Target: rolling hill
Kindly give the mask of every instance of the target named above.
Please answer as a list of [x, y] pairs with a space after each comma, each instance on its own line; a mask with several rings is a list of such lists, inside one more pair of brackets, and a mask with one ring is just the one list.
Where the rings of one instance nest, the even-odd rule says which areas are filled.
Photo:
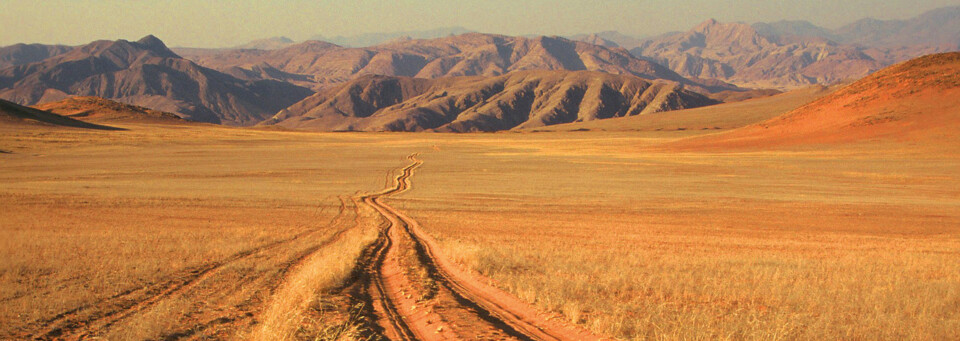
[[151, 123], [186, 123], [187, 121], [173, 113], [157, 111], [148, 108], [121, 103], [97, 97], [72, 97], [61, 101], [48, 103], [35, 106], [35, 108], [41, 110], [64, 116], [89, 122], [105, 123], [110, 122]]
[[836, 92], [776, 118], [728, 132], [678, 142], [674, 147], [685, 149], [763, 148], [773, 146], [806, 145], [846, 143], [868, 140], [922, 141], [928, 144], [958, 146], [960, 134], [960, 58], [960, 51], [921, 57], [883, 69]]
[[40, 61], [0, 69], [0, 98], [27, 105], [56, 101], [72, 96], [96, 96], [151, 108], [157, 110], [177, 113], [191, 120], [232, 125], [252, 125], [311, 94], [310, 90], [274, 80], [241, 80], [229, 75], [200, 66], [179, 56], [168, 49], [162, 41], [151, 35], [137, 41], [97, 41]]
[[66, 127], [90, 129], [105, 130], [122, 130], [124, 129], [86, 122], [45, 111], [20, 105], [4, 100], [0, 100], [0, 126], [38, 125], [42, 126], [59, 127]]
[[493, 77], [452, 77], [429, 79], [388, 76], [363, 76], [340, 86], [316, 94], [282, 111], [260, 125], [277, 125], [289, 128], [330, 131], [348, 130], [371, 131], [421, 131], [426, 130], [452, 132], [491, 131], [540, 127], [554, 124], [648, 114], [718, 103], [698, 93], [684, 89], [678, 82], [650, 81], [633, 76], [584, 71], [521, 71]]

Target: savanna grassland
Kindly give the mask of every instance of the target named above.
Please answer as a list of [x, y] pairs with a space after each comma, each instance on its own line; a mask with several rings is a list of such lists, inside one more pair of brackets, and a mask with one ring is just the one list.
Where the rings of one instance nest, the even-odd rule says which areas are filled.
[[[378, 191], [407, 152], [406, 141], [392, 148], [381, 138], [328, 136], [304, 139], [291, 134], [220, 128], [214, 126], [128, 125], [125, 132], [90, 131], [78, 129], [22, 126], [5, 128], [0, 141], [6, 151], [0, 164], [1, 242], [0, 254], [0, 338], [51, 337], [85, 335], [121, 339], [180, 337], [196, 333], [230, 339], [249, 331], [263, 339], [278, 339], [299, 329], [305, 304], [316, 301], [318, 290], [339, 285], [352, 270], [358, 253], [375, 238], [378, 221], [356, 209], [350, 197], [359, 191]], [[259, 320], [256, 330], [248, 326]]]
[[712, 130], [621, 132], [565, 132], [446, 135], [442, 134], [305, 133], [187, 125], [130, 125], [128, 131], [95, 131], [67, 128], [2, 128], [0, 161], [0, 227], [4, 236], [0, 253], [0, 337], [104, 336], [109, 339], [180, 338], [312, 339], [330, 336], [329, 328], [343, 322], [340, 317], [324, 320], [365, 247], [375, 242], [382, 218], [357, 204], [356, 195], [385, 189], [413, 152], [423, 161], [410, 180], [412, 188], [384, 200], [413, 218], [438, 242], [442, 254], [548, 314], [616, 339], [957, 339], [960, 328], [960, 154], [949, 145], [928, 153], [926, 147], [884, 142], [772, 150], [713, 152], [673, 152], [655, 148], [659, 143]]
[[413, 191], [405, 195], [401, 206], [439, 239], [449, 255], [521, 298], [603, 334], [630, 339], [954, 339], [960, 329], [960, 188], [958, 158], [861, 146], [828, 150], [722, 153], [666, 153], [637, 151], [646, 141], [630, 135], [581, 133], [477, 138], [470, 144], [440, 145], [440, 151], [426, 154]]

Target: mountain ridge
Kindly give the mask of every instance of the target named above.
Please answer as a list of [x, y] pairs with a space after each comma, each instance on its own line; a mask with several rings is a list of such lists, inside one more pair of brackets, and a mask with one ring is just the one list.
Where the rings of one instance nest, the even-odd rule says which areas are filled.
[[551, 71], [527, 70], [491, 77], [470, 76], [429, 79], [390, 76], [366, 75], [334, 88], [320, 92], [282, 111], [260, 125], [278, 125], [286, 128], [331, 131], [351, 130], [356, 131], [415, 131], [464, 132], [520, 129], [568, 122], [657, 113], [675, 109], [709, 105], [717, 102], [697, 93], [686, 90], [679, 83], [664, 81], [649, 81], [631, 75], [618, 75], [589, 71]]

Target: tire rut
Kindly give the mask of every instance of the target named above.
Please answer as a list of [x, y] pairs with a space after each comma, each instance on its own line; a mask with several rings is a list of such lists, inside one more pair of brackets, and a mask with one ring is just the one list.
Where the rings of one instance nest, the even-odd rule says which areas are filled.
[[[402, 169], [393, 186], [378, 193], [361, 196], [359, 201], [377, 211], [388, 223], [381, 232], [381, 239], [372, 246], [374, 257], [363, 268], [364, 275], [369, 281], [367, 300], [373, 303], [379, 316], [384, 337], [405, 340], [435, 340], [440, 339], [495, 336], [525, 340], [596, 340], [601, 339], [585, 331], [570, 327], [544, 317], [528, 305], [464, 272], [438, 254], [435, 243], [421, 231], [416, 221], [382, 201], [386, 197], [409, 190], [413, 171], [423, 164], [416, 153], [407, 158], [414, 163]], [[387, 255], [402, 238], [410, 241], [421, 266], [426, 269], [428, 276], [442, 287], [441, 297], [427, 313], [417, 312], [419, 301], [411, 301], [409, 294], [395, 284], [391, 286], [391, 276], [401, 276], [387, 273], [390, 269], [384, 265]], [[449, 325], [454, 332], [444, 331], [444, 325]], [[437, 322], [442, 323], [434, 331]]]

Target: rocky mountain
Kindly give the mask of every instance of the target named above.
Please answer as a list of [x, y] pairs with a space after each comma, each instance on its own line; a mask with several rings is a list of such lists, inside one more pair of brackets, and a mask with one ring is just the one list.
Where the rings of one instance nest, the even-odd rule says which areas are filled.
[[529, 128], [563, 123], [657, 113], [671, 110], [709, 105], [717, 102], [697, 93], [685, 89], [679, 83], [667, 81], [649, 81], [634, 76], [584, 71], [520, 71], [504, 75], [487, 77], [449, 77], [433, 79], [367, 75], [314, 95], [282, 111], [261, 125], [277, 125], [290, 128], [329, 131], [349, 130], [368, 131], [420, 131], [424, 130], [458, 132], [503, 130]]
[[912, 46], [931, 47], [939, 47], [951, 51], [960, 50], [960, 6], [932, 10], [908, 20], [880, 20], [869, 18], [860, 20], [837, 29], [835, 33], [840, 42], [870, 47], [895, 48]]
[[0, 47], [0, 69], [8, 67], [36, 62], [71, 51], [72, 47], [60, 45], [24, 44], [16, 44], [10, 46]]
[[[621, 33], [617, 31], [605, 31], [589, 34], [581, 34], [570, 36], [569, 39], [583, 41], [590, 43], [593, 41], [600, 41], [606, 44], [593, 44], [610, 47], [617, 47], [632, 48], [640, 45], [645, 40], [641, 38]], [[612, 43], [615, 46], [607, 46]]]
[[773, 40], [778, 40], [782, 37], [815, 37], [835, 41], [839, 41], [839, 36], [830, 30], [822, 27], [817, 26], [807, 21], [801, 20], [797, 20], [791, 21], [783, 20], [781, 21], [766, 23], [754, 23], [751, 26], [757, 33]]
[[72, 96], [97, 96], [168, 112], [175, 112], [191, 120], [232, 125], [251, 125], [312, 94], [311, 90], [275, 80], [243, 80], [196, 64], [179, 56], [167, 48], [163, 42], [151, 35], [137, 41], [97, 41], [40, 61], [0, 69], [0, 98], [27, 105], [56, 101]]
[[634, 57], [626, 49], [605, 47], [558, 37], [546, 37], [528, 38], [472, 33], [457, 36], [427, 40], [410, 40], [384, 44], [366, 48], [347, 48], [324, 42], [310, 41], [273, 51], [249, 50], [232, 50], [219, 53], [192, 53], [183, 50], [184, 56], [202, 65], [250, 80], [271, 79], [286, 81], [318, 91], [367, 74], [424, 78], [433, 78], [463, 76], [495, 76], [522, 70], [540, 70], [599, 71], [616, 74], [631, 75], [649, 79], [663, 79], [678, 82], [696, 90], [732, 89], [728, 84], [714, 83], [707, 85], [687, 79], [661, 65]]
[[960, 50], [960, 6], [932, 10], [910, 20], [888, 20], [864, 19], [835, 30], [822, 28], [805, 21], [783, 21], [748, 25], [741, 23], [720, 23], [710, 19], [686, 32], [667, 34], [649, 39], [630, 51], [636, 55], [667, 65], [673, 70], [686, 77], [714, 78], [746, 87], [794, 88], [816, 83], [827, 84], [846, 79], [857, 79], [890, 64], [927, 54]]
[[913, 141], [911, 149], [944, 146], [956, 150], [960, 144], [960, 58], [960, 52], [924, 56], [883, 69], [869, 76], [795, 110], [767, 121], [725, 133], [680, 142], [675, 145], [683, 149], [696, 148], [767, 147], [773, 146], [847, 143], [866, 140]]
[[571, 38], [571, 39], [588, 43], [594, 45], [600, 46], [608, 48], [619, 48], [620, 46], [619, 44], [611, 40], [605, 39], [601, 35], [597, 34], [592, 34], [588, 35]]
[[668, 35], [648, 41], [631, 51], [636, 55], [651, 59], [664, 65], [684, 76], [698, 78], [714, 78], [746, 87], [762, 87], [789, 88], [815, 84], [825, 84], [843, 80], [860, 78], [882, 67], [882, 63], [874, 59], [861, 48], [839, 44], [821, 39], [795, 39], [785, 42], [762, 35], [749, 25], [738, 23], [721, 23], [711, 19], [686, 32]]
[[310, 40], [325, 41], [347, 47], [366, 47], [384, 43], [399, 39], [434, 39], [474, 32], [473, 31], [462, 27], [446, 27], [429, 30], [390, 32], [370, 33], [348, 36], [342, 36], [326, 37], [322, 35], [313, 36]]

